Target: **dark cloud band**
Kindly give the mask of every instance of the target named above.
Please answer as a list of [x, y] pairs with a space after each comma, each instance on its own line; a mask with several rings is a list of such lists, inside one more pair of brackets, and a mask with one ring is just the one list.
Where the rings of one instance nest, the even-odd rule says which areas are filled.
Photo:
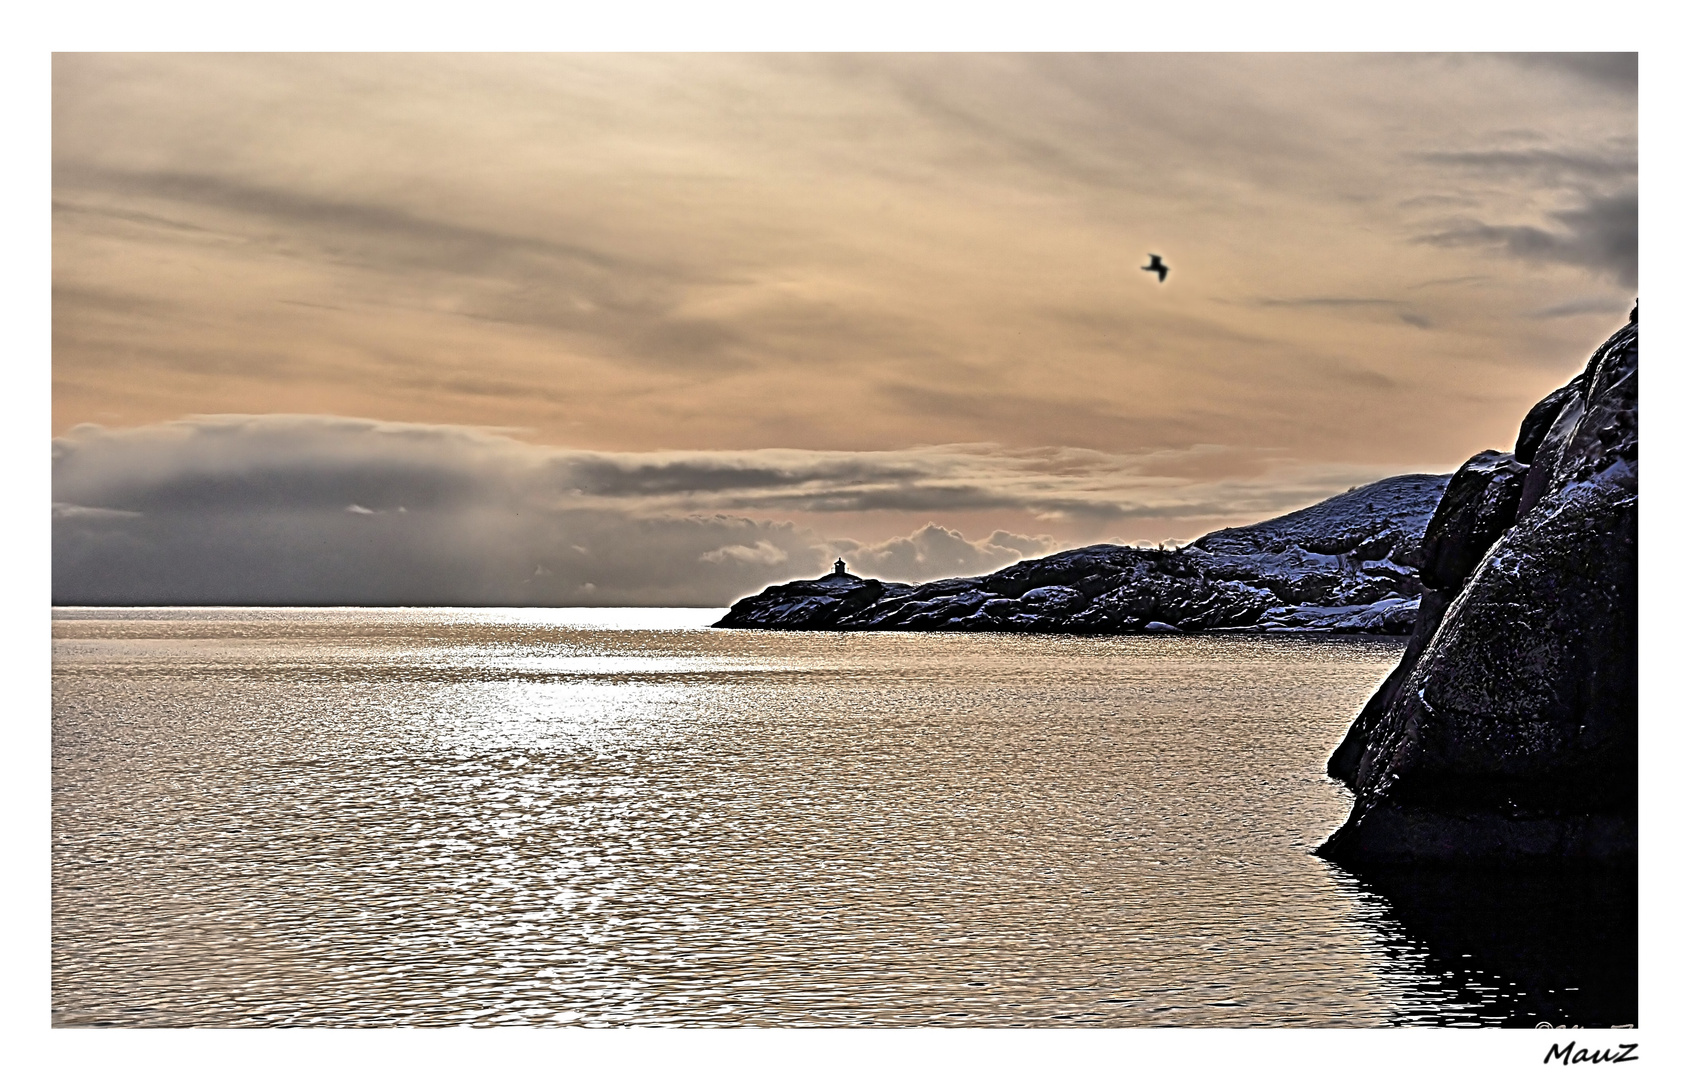
[[869, 572], [914, 579], [983, 572], [1052, 548], [1053, 538], [1000, 531], [979, 541], [932, 523], [907, 536], [876, 542], [834, 539], [778, 518], [778, 514], [890, 510], [931, 515], [985, 510], [1092, 522], [1095, 530], [1139, 518], [1224, 517], [1251, 520], [1339, 490], [1352, 478], [1289, 474], [1276, 484], [1199, 481], [1177, 475], [1184, 459], [1221, 448], [1125, 457], [1059, 448], [1011, 453], [990, 446], [932, 447], [894, 453], [770, 451], [680, 454], [603, 454], [539, 447], [481, 430], [312, 416], [206, 417], [137, 429], [79, 428], [54, 443], [54, 596], [61, 603], [723, 604], [768, 582], [818, 573], [841, 551]]

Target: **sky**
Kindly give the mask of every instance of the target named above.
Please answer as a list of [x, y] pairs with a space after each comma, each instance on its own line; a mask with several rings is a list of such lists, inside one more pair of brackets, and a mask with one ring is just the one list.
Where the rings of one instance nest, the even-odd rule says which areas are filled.
[[[1529, 405], [1576, 374], [1637, 296], [1638, 111], [1635, 55], [1158, 54], [195, 55], [60, 53], [53, 61], [53, 587], [56, 602], [176, 602], [724, 605], [771, 582], [816, 575], [841, 556], [854, 572], [907, 581], [974, 573], [1082, 543], [1181, 540], [1288, 511], [1385, 475], [1450, 471], [1480, 449], [1508, 449]], [[1165, 284], [1141, 269], [1154, 251], [1172, 268]]]

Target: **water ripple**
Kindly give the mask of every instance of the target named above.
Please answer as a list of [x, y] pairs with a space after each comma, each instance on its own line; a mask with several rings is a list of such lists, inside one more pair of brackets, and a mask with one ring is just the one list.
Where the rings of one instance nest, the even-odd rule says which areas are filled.
[[1321, 774], [1325, 753], [1399, 652], [1394, 643], [1238, 638], [1114, 639], [749, 633], [705, 630], [699, 613], [651, 617], [455, 611], [60, 611], [55, 614], [53, 1020], [60, 1025], [737, 1025], [1144, 1026], [1371, 1025], [1480, 1016], [1482, 1009], [1424, 972], [1424, 957], [1362, 886], [1307, 853], [1347, 811], [1347, 796]]

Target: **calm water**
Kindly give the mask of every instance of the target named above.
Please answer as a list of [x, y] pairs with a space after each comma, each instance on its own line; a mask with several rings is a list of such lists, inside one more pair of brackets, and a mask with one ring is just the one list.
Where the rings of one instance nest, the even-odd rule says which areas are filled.
[[[1624, 927], [1578, 923], [1614, 897], [1553, 885], [1493, 889], [1484, 904], [1445, 881], [1369, 886], [1308, 853], [1348, 813], [1348, 793], [1322, 775], [1325, 757], [1401, 649], [1397, 642], [1217, 636], [1096, 639], [983, 635], [795, 634], [704, 629], [720, 613], [691, 610], [421, 610], [59, 609], [54, 612], [53, 1000], [58, 1025], [1380, 1025], [1410, 1023], [1609, 1023], [1635, 1018], [1635, 947], [1629, 974], [1597, 959], [1625, 946]], [[1590, 955], [1553, 945], [1560, 931], [1581, 933]]]

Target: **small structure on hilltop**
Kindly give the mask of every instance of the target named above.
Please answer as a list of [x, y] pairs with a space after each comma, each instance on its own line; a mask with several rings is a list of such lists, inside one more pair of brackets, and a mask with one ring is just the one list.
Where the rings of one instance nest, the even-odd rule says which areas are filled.
[[846, 565], [843, 559], [839, 557], [834, 564], [834, 574], [839, 575], [844, 575], [846, 571]]

